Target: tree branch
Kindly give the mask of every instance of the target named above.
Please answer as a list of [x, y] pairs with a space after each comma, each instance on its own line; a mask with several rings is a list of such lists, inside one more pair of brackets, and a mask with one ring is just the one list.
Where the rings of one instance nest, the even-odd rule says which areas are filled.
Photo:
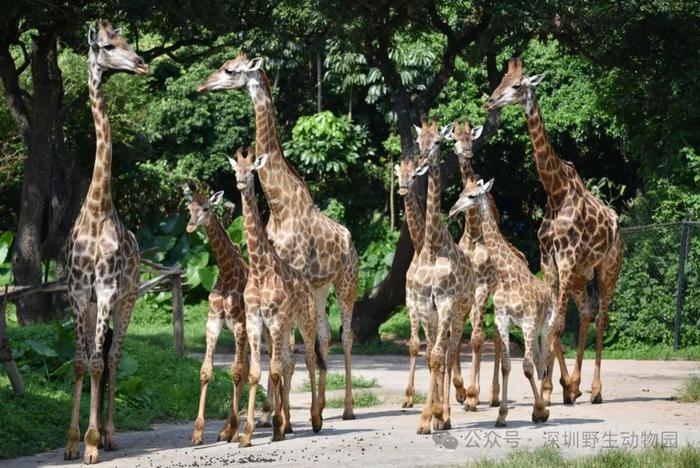
[[205, 46], [210, 44], [216, 40], [218, 36], [213, 37], [199, 38], [192, 38], [184, 40], [179, 40], [168, 46], [163, 45], [144, 51], [140, 52], [144, 59], [148, 62], [160, 56], [173, 53], [183, 47], [200, 45], [198, 46]]
[[31, 128], [31, 119], [27, 104], [23, 97], [25, 92], [21, 87], [19, 83], [19, 73], [9, 49], [8, 43], [0, 43], [0, 78], [3, 84], [5, 101], [9, 109], [14, 122], [25, 143], [29, 147]]

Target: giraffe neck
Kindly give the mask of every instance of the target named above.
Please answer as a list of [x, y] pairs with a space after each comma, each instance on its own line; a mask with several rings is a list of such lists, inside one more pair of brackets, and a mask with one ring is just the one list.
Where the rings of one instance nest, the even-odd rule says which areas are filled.
[[[258, 172], [262, 187], [270, 207], [272, 216], [278, 219], [285, 218], [291, 208], [298, 209], [304, 206], [313, 206], [313, 201], [306, 185], [284, 157], [277, 133], [276, 118], [276, 113], [268, 81], [264, 73], [261, 69], [255, 77], [248, 81], [248, 89], [254, 104], [256, 123], [256, 154], [269, 153], [268, 161]], [[293, 194], [294, 198], [293, 205], [289, 203], [288, 194]]]
[[414, 246], [414, 251], [419, 252], [422, 248], [424, 243], [425, 229], [425, 216], [421, 209], [420, 201], [414, 183], [414, 186], [409, 189], [404, 198], [406, 214], [406, 217], [410, 235]]
[[224, 265], [229, 265], [229, 262], [234, 254], [234, 250], [238, 250], [229, 237], [219, 219], [212, 213], [209, 218], [209, 220], [205, 225], [205, 227], [210, 243], [213, 252], [220, 269], [221, 270]]
[[[462, 238], [463, 239], [467, 238], [472, 241], [478, 240], [481, 236], [480, 222], [478, 209], [476, 207], [466, 210], [464, 214], [465, 218], [465, 223]], [[468, 184], [478, 178], [473, 169], [471, 162], [471, 158], [464, 154], [459, 156], [460, 170], [463, 187], [467, 187]]]
[[250, 263], [250, 270], [252, 274], [262, 271], [269, 262], [268, 254], [272, 253], [272, 250], [261, 219], [253, 187], [247, 187], [241, 191], [242, 208]]
[[[439, 163], [431, 163], [428, 173], [428, 185], [426, 209], [426, 228], [424, 246], [432, 250], [441, 247], [445, 241], [445, 231], [442, 227], [441, 212], [441, 196], [440, 173]], [[435, 158], [439, 161], [439, 157]]]
[[96, 54], [91, 48], [89, 53], [88, 68], [89, 78], [88, 82], [90, 102], [96, 134], [96, 150], [95, 161], [91, 181], [86, 200], [86, 204], [89, 210], [95, 215], [105, 214], [113, 209], [111, 187], [112, 146], [111, 135], [111, 129], [106, 110], [106, 106], [102, 92], [102, 69], [97, 63]]
[[563, 169], [563, 162], [557, 155], [552, 147], [546, 132], [543, 120], [537, 98], [532, 87], [528, 87], [526, 93], [524, 104], [524, 110], [526, 114], [530, 136], [533, 147], [535, 160], [539, 178], [548, 194], [555, 201], [559, 199], [565, 191], [567, 179]]

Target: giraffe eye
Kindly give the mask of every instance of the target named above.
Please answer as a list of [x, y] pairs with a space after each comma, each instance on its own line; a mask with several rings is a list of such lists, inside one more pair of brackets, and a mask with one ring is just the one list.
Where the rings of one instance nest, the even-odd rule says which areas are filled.
[[113, 44], [108, 44], [110, 43], [103, 45], [103, 49], [107, 51], [110, 51], [116, 48], [115, 47]]
[[521, 84], [515, 84], [511, 86], [513, 87], [512, 88], [517, 90], [518, 89], [521, 87]]
[[232, 75], [237, 71], [229, 69], [225, 69], [225, 73], [228, 75]]

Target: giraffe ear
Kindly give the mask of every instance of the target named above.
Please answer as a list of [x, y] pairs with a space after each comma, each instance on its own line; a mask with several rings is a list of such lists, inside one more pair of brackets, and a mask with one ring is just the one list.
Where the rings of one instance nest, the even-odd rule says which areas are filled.
[[122, 34], [122, 28], [118, 28], [114, 30], [113, 29], [113, 33], [116, 35], [121, 36]]
[[421, 134], [422, 130], [422, 128], [420, 126], [414, 125], [414, 129], [416, 130], [417, 137], [419, 138]]
[[421, 176], [425, 174], [428, 170], [429, 169], [429, 165], [427, 163], [423, 165], [422, 165], [415, 169], [414, 173], [414, 176]]
[[481, 134], [483, 130], [483, 126], [479, 126], [474, 128], [473, 128], [471, 132], [472, 140], [474, 140], [478, 139]]
[[394, 170], [395, 174], [397, 177], [400, 176], [400, 166], [399, 164], [395, 164], [394, 166]]
[[218, 191], [211, 196], [209, 200], [210, 205], [216, 205], [222, 202], [224, 191]]
[[182, 187], [183, 192], [186, 200], [189, 202], [193, 201], [193, 196], [192, 191], [188, 184], [183, 184]]
[[255, 162], [254, 166], [255, 170], [258, 170], [263, 167], [266, 163], [268, 159], [269, 153], [265, 153], [259, 156], [258, 156]]
[[526, 84], [530, 86], [536, 86], [542, 81], [545, 76], [545, 74], [537, 74], [539, 75], [535, 75], [528, 77], [523, 78], [524, 83], [522, 84]]
[[247, 71], [251, 72], [257, 70], [261, 68], [263, 64], [263, 58], [261, 57], [256, 57], [248, 62], [247, 67]]
[[445, 139], [452, 139], [451, 137], [452, 131], [454, 127], [454, 122], [451, 123], [445, 126], [440, 129], [440, 136]]
[[237, 165], [237, 163], [235, 159], [229, 156], [228, 155], [228, 160], [233, 171], [234, 170], [235, 172]]
[[95, 29], [91, 26], [90, 26], [88, 31], [87, 38], [89, 46], [93, 47], [93, 46], [97, 45], [97, 33]]
[[489, 192], [491, 189], [494, 183], [494, 178], [493, 178], [486, 183], [484, 185], [482, 180], [484, 192]]

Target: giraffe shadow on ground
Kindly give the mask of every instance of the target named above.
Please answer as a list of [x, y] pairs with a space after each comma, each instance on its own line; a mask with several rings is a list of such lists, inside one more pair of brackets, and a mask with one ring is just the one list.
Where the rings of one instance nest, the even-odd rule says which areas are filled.
[[[508, 420], [505, 429], [536, 429], [540, 428], [545, 429], [557, 426], [568, 426], [586, 424], [599, 424], [606, 421], [601, 419], [565, 418], [551, 418], [545, 423], [537, 424], [530, 421], [518, 420]], [[479, 421], [477, 422], [453, 425], [451, 432], [470, 431], [477, 429], [487, 430], [491, 430], [495, 428], [495, 421]], [[498, 428], [494, 430], [499, 430], [502, 428]]]

